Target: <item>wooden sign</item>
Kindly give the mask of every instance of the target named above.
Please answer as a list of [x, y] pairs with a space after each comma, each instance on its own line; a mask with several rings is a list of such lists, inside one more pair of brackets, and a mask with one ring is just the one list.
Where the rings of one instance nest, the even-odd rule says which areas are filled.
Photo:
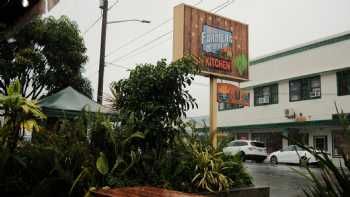
[[227, 103], [236, 105], [249, 106], [250, 106], [249, 97], [249, 92], [242, 90], [238, 87], [234, 85], [226, 83], [217, 83], [217, 102], [222, 103]]
[[174, 27], [173, 50], [173, 59], [176, 60], [188, 55], [192, 55], [197, 60], [201, 70], [201, 74], [205, 76], [213, 76], [219, 78], [236, 81], [243, 81], [248, 80], [248, 70], [249, 66], [248, 55], [248, 25], [220, 16], [184, 4], [180, 4], [174, 8]]

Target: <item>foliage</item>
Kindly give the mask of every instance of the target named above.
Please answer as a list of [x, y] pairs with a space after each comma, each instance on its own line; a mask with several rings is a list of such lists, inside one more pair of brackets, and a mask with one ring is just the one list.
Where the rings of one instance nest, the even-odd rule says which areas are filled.
[[91, 98], [92, 91], [90, 81], [83, 77], [81, 73], [83, 68], [82, 66], [87, 62], [86, 49], [84, 45], [83, 39], [76, 24], [68, 19], [65, 15], [57, 19], [51, 17], [43, 19], [35, 19], [27, 24], [16, 29], [8, 30], [5, 26], [0, 26], [0, 42], [0, 94], [7, 95], [6, 87], [13, 81], [18, 79], [22, 85], [21, 92], [24, 97], [35, 99], [39, 98], [45, 92], [52, 94], [68, 86], [70, 86], [83, 93]]
[[88, 195], [92, 188], [100, 188], [105, 186], [118, 187], [141, 185], [153, 186], [189, 192], [213, 191], [226, 190], [232, 187], [251, 184], [251, 180], [245, 171], [239, 158], [225, 156], [207, 145], [200, 143], [195, 132], [187, 130], [188, 126], [183, 120], [186, 111], [196, 106], [194, 98], [190, 95], [186, 89], [193, 79], [196, 69], [189, 58], [166, 65], [164, 59], [155, 65], [141, 65], [131, 72], [130, 78], [113, 84], [114, 92], [114, 105], [117, 112], [111, 118], [98, 113], [84, 113], [79, 118], [58, 120], [56, 126], [51, 126], [47, 132], [35, 133], [32, 142], [23, 144], [12, 153], [0, 148], [0, 157], [5, 159], [0, 161], [0, 195], [9, 196], [49, 196], [54, 194], [58, 196], [77, 196]]
[[[16, 148], [14, 152], [10, 153], [7, 149], [1, 149], [0, 156], [5, 160], [1, 160], [0, 171], [1, 178], [0, 181], [0, 195], [9, 196], [25, 195], [36, 196], [53, 196], [54, 193], [57, 196], [68, 196], [69, 190], [77, 177], [81, 171], [83, 166], [93, 165], [96, 161], [95, 150], [92, 146], [87, 136], [87, 131], [91, 129], [100, 128], [100, 126], [94, 128], [90, 125], [99, 125], [95, 121], [96, 115], [84, 113], [81, 116], [70, 120], [60, 120], [56, 128], [46, 132], [34, 133], [31, 143], [24, 143], [20, 146]], [[73, 196], [79, 196], [88, 183], [78, 183], [81, 185], [71, 192]], [[9, 155], [5, 158], [2, 156]], [[98, 118], [99, 121], [103, 118]]]
[[[155, 158], [165, 153], [173, 144], [175, 136], [185, 129], [186, 126], [181, 118], [186, 116], [186, 111], [197, 107], [195, 100], [186, 88], [191, 84], [197, 71], [196, 67], [191, 58], [185, 58], [168, 65], [164, 59], [160, 61], [155, 65], [150, 64], [138, 65], [135, 69], [131, 70], [129, 78], [118, 82], [113, 83], [112, 87], [116, 92], [116, 96], [114, 102], [115, 109], [119, 112], [121, 125], [131, 132], [140, 132], [144, 134], [145, 140], [138, 145], [142, 152], [153, 152]], [[153, 163], [157, 160], [148, 160]]]
[[[190, 85], [194, 75], [197, 71], [191, 60], [186, 58], [167, 66], [164, 59], [155, 65], [140, 65], [130, 72], [130, 78], [112, 84], [112, 92], [114, 97], [110, 98], [112, 105], [118, 113], [115, 116], [113, 129], [109, 130], [106, 135], [110, 136], [106, 142], [96, 155], [100, 155], [96, 164], [85, 166], [73, 185], [72, 191], [81, 183], [88, 182], [90, 187], [101, 187], [107, 185], [111, 187], [118, 187], [138, 185], [148, 185], [189, 192], [225, 190], [234, 186], [251, 184], [250, 178], [246, 173], [240, 162], [239, 158], [231, 158], [225, 157], [220, 153], [214, 151], [211, 147], [202, 145], [195, 136], [188, 135], [186, 131], [187, 125], [182, 118], [187, 110], [196, 106], [194, 99], [185, 88]], [[203, 164], [201, 159], [203, 154], [209, 158], [208, 163]], [[207, 186], [203, 187], [200, 183], [199, 177], [207, 182]], [[201, 177], [206, 168], [212, 175]], [[96, 135], [90, 139], [98, 139]], [[83, 190], [88, 191], [88, 187]]]
[[39, 119], [45, 119], [46, 117], [41, 111], [39, 107], [35, 101], [31, 101], [21, 96], [21, 87], [20, 82], [17, 80], [8, 86], [6, 90], [8, 94], [7, 96], [0, 95], [0, 109], [4, 110], [3, 117], [4, 115], [4, 126], [0, 130], [0, 145], [9, 148], [10, 151], [13, 152], [16, 146], [19, 139], [23, 137], [25, 130], [31, 131], [34, 129], [38, 131], [39, 127], [37, 121]]
[[230, 177], [226, 176], [224, 172], [232, 169], [235, 163], [231, 162], [224, 162], [221, 158], [221, 152], [215, 152], [207, 147], [202, 148], [197, 144], [192, 144], [193, 155], [193, 159], [195, 162], [195, 175], [192, 181], [196, 187], [201, 189], [211, 191], [211, 192], [216, 191], [221, 191], [230, 189], [234, 182]]
[[329, 157], [327, 153], [323, 153], [319, 154], [313, 150], [298, 143], [298, 145], [304, 148], [315, 156], [319, 161], [321, 173], [321, 179], [312, 172], [308, 166], [306, 167], [309, 176], [302, 174], [306, 179], [310, 181], [311, 185], [308, 189], [304, 189], [305, 195], [309, 197], [341, 197], [350, 196], [350, 158], [349, 156], [350, 152], [349, 148], [350, 142], [350, 127], [349, 121], [343, 111], [339, 112], [337, 105], [336, 107], [338, 114], [340, 124], [343, 129], [345, 137], [345, 146], [343, 146], [341, 150], [342, 158], [344, 161], [345, 166], [341, 166], [338, 168]]

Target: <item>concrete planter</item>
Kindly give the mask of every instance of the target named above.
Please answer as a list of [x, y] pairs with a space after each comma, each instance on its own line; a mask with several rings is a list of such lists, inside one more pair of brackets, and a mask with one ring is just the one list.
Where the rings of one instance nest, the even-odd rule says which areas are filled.
[[270, 191], [269, 187], [257, 187], [251, 186], [253, 187], [248, 187], [238, 188], [232, 189], [226, 192], [205, 193], [200, 193], [200, 195], [211, 197], [269, 197], [270, 195]]

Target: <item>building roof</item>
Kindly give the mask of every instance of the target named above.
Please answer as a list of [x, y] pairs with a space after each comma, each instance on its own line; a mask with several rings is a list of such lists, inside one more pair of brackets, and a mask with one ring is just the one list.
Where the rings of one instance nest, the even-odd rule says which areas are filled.
[[[304, 77], [320, 75], [322, 73], [332, 72], [349, 68], [350, 64], [347, 53], [350, 46], [350, 31], [341, 33], [313, 41], [300, 45], [294, 46], [294, 47], [279, 51], [254, 59], [250, 61], [250, 76], [251, 80], [241, 83], [241, 88], [246, 89], [280, 82], [281, 81], [295, 79]], [[264, 75], [261, 73], [267, 73], [273, 73], [273, 75]], [[304, 69], [298, 69], [302, 67]]]
[[110, 111], [106, 107], [99, 104], [77, 91], [71, 87], [68, 87], [52, 95], [42, 99], [39, 102], [39, 104], [47, 114], [49, 116], [54, 116], [73, 115], [79, 113], [83, 110], [94, 112], [98, 112], [107, 113]]
[[278, 51], [258, 57], [251, 60], [250, 63], [251, 66], [254, 65], [275, 59], [302, 52], [320, 47], [332, 44], [350, 39], [350, 31], [346, 31], [344, 32], [326, 37], [302, 44], [289, 48]]

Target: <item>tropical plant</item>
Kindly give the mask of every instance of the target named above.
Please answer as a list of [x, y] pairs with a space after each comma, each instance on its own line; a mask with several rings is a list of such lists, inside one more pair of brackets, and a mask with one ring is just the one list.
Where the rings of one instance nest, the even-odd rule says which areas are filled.
[[195, 100], [186, 88], [191, 84], [195, 74], [197, 73], [197, 68], [191, 58], [184, 58], [168, 65], [164, 59], [160, 61], [155, 65], [150, 64], [138, 65], [135, 69], [131, 70], [129, 78], [113, 83], [112, 87], [115, 91], [114, 105], [120, 116], [120, 124], [130, 132], [140, 132], [144, 134], [145, 140], [140, 142], [139, 147], [142, 152], [153, 153], [154, 158], [149, 160], [152, 164], [149, 166], [156, 166], [157, 158], [164, 154], [169, 148], [173, 146], [175, 136], [185, 129], [185, 125], [182, 118], [186, 116], [186, 111], [197, 107]]
[[17, 145], [18, 140], [22, 138], [26, 130], [32, 131], [34, 130], [39, 131], [39, 126], [37, 120], [42, 120], [47, 117], [41, 112], [40, 108], [35, 101], [31, 101], [23, 97], [21, 93], [21, 86], [19, 80], [16, 80], [6, 88], [8, 95], [6, 96], [0, 95], [0, 109], [4, 110], [3, 117], [4, 115], [4, 125], [0, 131], [0, 144], [9, 148], [12, 153]]
[[233, 180], [225, 175], [221, 172], [228, 168], [220, 157], [220, 153], [210, 153], [210, 151], [207, 147], [203, 150], [200, 149], [196, 143], [192, 145], [194, 160], [196, 162], [195, 171], [195, 176], [192, 180], [196, 187], [205, 190], [212, 191], [210, 192], [217, 191], [228, 190], [233, 184]]
[[75, 89], [92, 98], [92, 90], [90, 81], [82, 76], [83, 66], [87, 61], [86, 50], [83, 40], [76, 23], [72, 22], [68, 17], [63, 16], [58, 19], [51, 17], [43, 19], [38, 18], [33, 20], [26, 24], [13, 29], [9, 29], [0, 25], [0, 94], [7, 95], [6, 86], [16, 79], [19, 79], [21, 84], [21, 95], [27, 98], [38, 99], [45, 93], [49, 95], [69, 86], [71, 86]]
[[306, 175], [299, 172], [298, 173], [305, 177], [311, 184], [308, 188], [303, 189], [305, 195], [309, 197], [345, 197], [350, 196], [350, 151], [349, 147], [350, 143], [350, 124], [349, 120], [346, 115], [343, 111], [339, 111], [337, 106], [335, 103], [336, 110], [338, 114], [339, 122], [343, 130], [345, 139], [345, 143], [340, 149], [343, 161], [345, 166], [341, 165], [340, 168], [334, 164], [331, 158], [329, 158], [328, 154], [323, 152], [320, 154], [313, 150], [297, 142], [297, 144], [311, 153], [319, 160], [320, 169], [321, 173], [321, 177], [317, 176], [307, 165], [306, 167], [308, 174]]

